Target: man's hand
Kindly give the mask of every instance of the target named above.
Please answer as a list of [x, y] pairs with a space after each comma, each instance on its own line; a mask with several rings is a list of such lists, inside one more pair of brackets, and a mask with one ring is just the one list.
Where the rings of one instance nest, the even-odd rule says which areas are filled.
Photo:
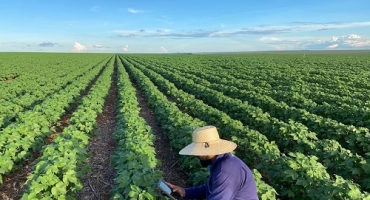
[[165, 183], [173, 190], [171, 191], [178, 194], [182, 197], [180, 198], [184, 198], [185, 196], [185, 189], [179, 186], [171, 184], [172, 183], [166, 182]]

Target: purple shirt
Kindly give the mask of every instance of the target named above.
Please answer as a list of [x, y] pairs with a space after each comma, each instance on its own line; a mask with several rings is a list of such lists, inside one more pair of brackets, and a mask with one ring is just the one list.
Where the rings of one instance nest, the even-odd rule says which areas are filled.
[[185, 198], [188, 199], [197, 199], [220, 200], [258, 200], [256, 184], [252, 173], [248, 166], [242, 161], [237, 157], [229, 153], [218, 155], [215, 161], [210, 167], [210, 176], [207, 182], [203, 185], [190, 188], [185, 188], [186, 195]]

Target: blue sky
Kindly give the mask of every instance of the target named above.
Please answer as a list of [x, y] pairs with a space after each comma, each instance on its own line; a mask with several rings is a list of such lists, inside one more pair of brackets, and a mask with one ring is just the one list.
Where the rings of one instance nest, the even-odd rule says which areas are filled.
[[53, 1], [47, 0], [1, 0], [0, 9], [0, 51], [45, 52], [103, 52], [128, 53], [224, 52], [245, 51], [296, 50], [357, 49], [370, 49], [370, 16], [369, 12], [370, 0], [344, 0], [340, 1], [324, 0], [320, 1], [312, 0], [303, 1], [273, 0], [250, 1], [234, 0], [214, 0], [160, 1], [122, 0], [118, 1], [76, 0]]

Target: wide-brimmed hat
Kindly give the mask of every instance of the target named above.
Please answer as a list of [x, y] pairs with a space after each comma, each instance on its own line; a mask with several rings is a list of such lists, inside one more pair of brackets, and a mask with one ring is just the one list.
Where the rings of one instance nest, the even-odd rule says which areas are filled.
[[205, 155], [218, 155], [230, 152], [234, 150], [237, 146], [234, 142], [229, 141], [221, 139], [220, 138], [218, 132], [215, 126], [205, 126], [195, 130], [192, 134], [192, 140], [193, 142], [181, 150], [180, 150], [179, 154], [184, 155], [204, 156]]

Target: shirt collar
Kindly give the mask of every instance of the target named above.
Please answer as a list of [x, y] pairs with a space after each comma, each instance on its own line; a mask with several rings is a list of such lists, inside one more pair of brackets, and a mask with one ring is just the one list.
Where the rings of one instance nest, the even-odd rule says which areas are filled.
[[216, 155], [216, 158], [213, 163], [208, 166], [209, 171], [212, 171], [213, 170], [213, 166], [215, 166], [227, 153], [224, 154]]

